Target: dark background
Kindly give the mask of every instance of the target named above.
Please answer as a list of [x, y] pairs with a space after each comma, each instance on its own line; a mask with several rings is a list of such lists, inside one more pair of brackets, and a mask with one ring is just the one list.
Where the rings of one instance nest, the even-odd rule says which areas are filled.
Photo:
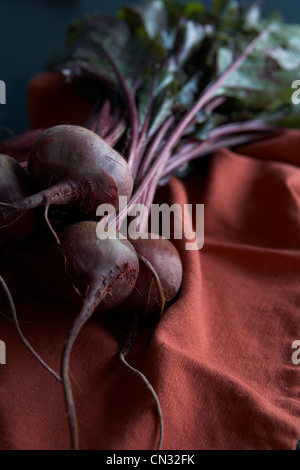
[[[63, 49], [64, 45], [65, 32], [72, 19], [94, 11], [102, 11], [108, 13], [116, 13], [122, 6], [140, 2], [137, 0], [55, 0], [0, 0], [0, 79], [6, 83], [6, 104], [0, 104], [0, 140], [8, 137], [10, 133], [17, 134], [28, 128], [27, 111], [26, 107], [27, 85], [30, 78], [35, 74], [44, 70], [48, 61]], [[280, 12], [287, 22], [298, 22], [300, 10], [299, 1], [264, 0], [263, 5], [264, 16], [274, 11]], [[209, 0], [203, 0], [204, 4], [209, 5], [213, 2]]]

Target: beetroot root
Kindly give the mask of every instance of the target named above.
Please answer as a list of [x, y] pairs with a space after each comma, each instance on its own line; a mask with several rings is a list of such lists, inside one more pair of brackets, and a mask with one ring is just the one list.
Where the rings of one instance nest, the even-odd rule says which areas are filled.
[[107, 238], [103, 240], [98, 239], [96, 233], [97, 222], [80, 222], [64, 229], [61, 234], [61, 243], [58, 249], [62, 256], [69, 286], [73, 285], [73, 289], [81, 295], [83, 300], [83, 305], [72, 326], [63, 352], [61, 372], [68, 414], [72, 449], [78, 449], [79, 444], [76, 414], [69, 374], [69, 368], [70, 356], [73, 345], [81, 329], [95, 311], [108, 311], [120, 303], [132, 292], [138, 275], [139, 265], [138, 258], [134, 248], [128, 240], [116, 238]]

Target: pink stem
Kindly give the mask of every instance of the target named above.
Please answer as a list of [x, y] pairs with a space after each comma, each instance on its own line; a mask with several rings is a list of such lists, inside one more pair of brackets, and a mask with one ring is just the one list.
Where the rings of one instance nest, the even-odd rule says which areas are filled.
[[255, 133], [243, 134], [239, 136], [233, 136], [216, 141], [214, 139], [205, 141], [201, 144], [197, 145], [188, 152], [180, 153], [172, 157], [169, 162], [166, 166], [163, 172], [162, 177], [164, 177], [171, 174], [178, 169], [182, 165], [197, 157], [207, 155], [221, 148], [227, 147], [231, 147], [248, 143], [258, 139], [262, 137], [262, 133]]
[[137, 109], [135, 101], [131, 91], [126, 82], [117, 64], [114, 59], [111, 55], [107, 50], [104, 45], [93, 36], [91, 36], [91, 40], [101, 48], [112, 67], [116, 75], [120, 85], [124, 93], [128, 106], [131, 124], [131, 136], [127, 158], [127, 161], [130, 169], [132, 169], [133, 164], [136, 153], [136, 149], [138, 141], [138, 122], [139, 122]]
[[152, 160], [159, 146], [170, 128], [174, 121], [174, 116], [170, 116], [165, 122], [163, 126], [161, 128], [156, 137], [153, 141], [146, 154], [143, 159], [142, 163], [139, 169], [137, 180], [141, 181], [150, 165], [151, 165]]

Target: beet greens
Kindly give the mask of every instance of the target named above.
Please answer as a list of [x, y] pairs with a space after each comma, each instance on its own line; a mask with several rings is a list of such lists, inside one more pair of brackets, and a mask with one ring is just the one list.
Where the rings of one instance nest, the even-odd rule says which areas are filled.
[[81, 92], [87, 95], [89, 91], [88, 84], [98, 83], [94, 98], [99, 100], [99, 96], [117, 96], [127, 111], [127, 139], [120, 139], [118, 143], [126, 157], [134, 179], [135, 191], [142, 186], [134, 201], [142, 202], [149, 197], [145, 177], [150, 172], [147, 182], [160, 170], [157, 185], [163, 176], [174, 174], [190, 161], [224, 146], [234, 146], [262, 138], [275, 127], [283, 124], [288, 119], [289, 125], [300, 126], [299, 117], [287, 91], [293, 81], [299, 65], [300, 42], [291, 39], [300, 37], [299, 28], [279, 21], [262, 19], [260, 9], [257, 3], [242, 6], [230, 0], [215, 1], [210, 11], [200, 3], [182, 4], [173, 0], [151, 0], [138, 5], [123, 8], [116, 17], [95, 13], [71, 25], [68, 31], [65, 60], [53, 67], [69, 80], [77, 83]]

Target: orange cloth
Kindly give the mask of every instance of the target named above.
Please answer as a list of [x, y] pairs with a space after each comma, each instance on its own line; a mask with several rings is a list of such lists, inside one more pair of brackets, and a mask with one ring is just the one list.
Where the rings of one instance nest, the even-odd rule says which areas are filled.
[[[128, 361], [144, 373], [158, 394], [164, 418], [165, 432], [163, 450], [225, 449], [260, 450], [281, 449], [294, 450], [300, 434], [300, 366], [292, 363], [292, 343], [300, 338], [299, 314], [300, 296], [299, 274], [300, 250], [300, 132], [287, 129], [262, 142], [249, 145], [234, 152], [225, 149], [198, 163], [196, 169], [184, 180], [174, 179], [158, 193], [159, 200], [170, 203], [205, 203], [205, 232], [204, 247], [199, 251], [185, 251], [184, 241], [174, 241], [181, 254], [184, 270], [182, 287], [178, 299], [166, 312], [154, 331], [149, 327], [140, 329]], [[117, 318], [108, 313], [102, 316], [96, 315], [86, 324], [75, 344], [71, 358], [71, 374], [78, 417], [80, 449], [130, 450], [135, 449], [155, 449], [158, 437], [157, 415], [153, 400], [141, 380], [123, 367], [117, 357], [127, 333]], [[0, 365], [0, 418], [1, 424], [0, 449], [69, 449], [68, 427], [62, 385], [40, 366], [20, 340], [12, 323], [0, 316], [0, 337], [7, 345], [7, 365]], [[16, 304], [21, 319], [30, 321], [21, 325], [28, 339], [49, 365], [59, 372], [61, 351], [74, 314], [74, 308], [65, 303], [55, 304], [38, 299], [22, 298]]]

